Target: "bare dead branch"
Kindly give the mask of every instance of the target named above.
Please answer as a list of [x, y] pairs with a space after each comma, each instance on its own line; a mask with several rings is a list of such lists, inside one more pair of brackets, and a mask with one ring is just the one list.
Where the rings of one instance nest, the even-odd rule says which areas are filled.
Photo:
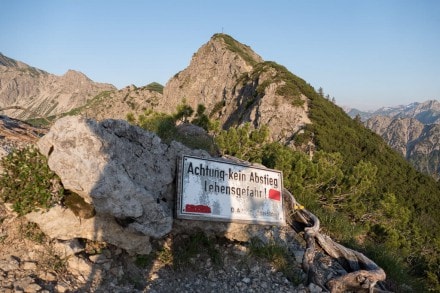
[[[345, 247], [335, 242], [329, 237], [320, 233], [320, 220], [312, 213], [299, 204], [290, 192], [284, 189], [283, 193], [290, 203], [293, 213], [288, 223], [298, 232], [298, 227], [303, 227], [304, 235], [307, 247], [303, 259], [303, 267], [307, 274], [309, 282], [312, 282], [333, 293], [344, 292], [351, 290], [370, 292], [385, 292], [375, 287], [377, 282], [386, 280], [386, 274], [378, 265], [361, 253]], [[333, 278], [324, 285], [319, 283], [319, 279], [316, 274], [313, 262], [315, 255], [315, 239], [325, 253], [339, 262], [349, 274]]]

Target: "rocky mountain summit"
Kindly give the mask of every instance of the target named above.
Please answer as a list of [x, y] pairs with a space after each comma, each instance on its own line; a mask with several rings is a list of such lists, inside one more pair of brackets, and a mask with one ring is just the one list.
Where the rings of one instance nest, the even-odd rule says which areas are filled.
[[220, 121], [224, 128], [249, 122], [256, 127], [266, 124], [271, 130], [272, 140], [288, 143], [293, 135], [303, 128], [306, 123], [310, 123], [307, 113], [308, 106], [307, 97], [296, 91], [295, 82], [292, 75], [283, 67], [271, 62], [265, 62], [247, 46], [243, 45], [227, 35], [221, 34], [215, 34], [208, 43], [202, 46], [194, 55], [189, 66], [167, 82], [164, 89], [164, 100], [166, 104], [160, 106], [159, 110], [165, 110], [180, 103], [184, 97], [189, 105], [196, 109], [198, 104], [204, 104], [210, 117]]
[[170, 114], [174, 112], [179, 104], [185, 103], [195, 109], [200, 104], [204, 105], [209, 118], [219, 121], [224, 129], [249, 122], [256, 128], [262, 125], [268, 126], [271, 130], [272, 140], [287, 143], [291, 142], [293, 136], [303, 128], [305, 124], [310, 123], [308, 116], [308, 104], [307, 97], [298, 91], [294, 76], [283, 67], [273, 62], [266, 62], [249, 47], [238, 42], [226, 34], [216, 34], [194, 54], [188, 67], [173, 76], [167, 83], [163, 89], [163, 94], [157, 91], [147, 91], [148, 87], [144, 88], [128, 87], [116, 93], [110, 93], [108, 98], [97, 101], [86, 110], [87, 116], [97, 119], [110, 118], [124, 118], [117, 112], [127, 114], [121, 109], [125, 109], [134, 114], [138, 114], [147, 109]]
[[365, 126], [381, 136], [390, 146], [401, 154], [409, 161], [420, 171], [431, 175], [435, 178], [439, 178], [440, 170], [440, 119], [440, 102], [433, 100], [420, 103], [415, 103], [405, 106], [382, 108], [376, 111], [369, 113], [350, 112], [349, 115], [360, 115], [361, 119], [369, 118], [364, 122]]
[[109, 84], [96, 83], [80, 72], [72, 70], [67, 71], [63, 76], [57, 76], [15, 60], [0, 54], [0, 108], [7, 108], [13, 106], [17, 106], [24, 109], [11, 109], [2, 112], [10, 117], [22, 119], [42, 117], [64, 113], [83, 105], [90, 99], [103, 91], [115, 90], [115, 87]]

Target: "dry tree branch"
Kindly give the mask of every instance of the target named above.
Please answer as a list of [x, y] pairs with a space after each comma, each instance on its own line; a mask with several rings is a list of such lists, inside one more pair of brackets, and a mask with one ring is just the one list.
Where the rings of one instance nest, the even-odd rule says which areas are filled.
[[[361, 253], [345, 247], [335, 242], [329, 237], [320, 233], [320, 220], [312, 213], [299, 204], [290, 192], [285, 189], [283, 192], [291, 203], [293, 213], [289, 223], [292, 228], [298, 232], [304, 231], [304, 237], [307, 245], [303, 260], [303, 267], [307, 274], [309, 283], [314, 282], [333, 293], [344, 292], [350, 290], [374, 292], [385, 292], [375, 287], [377, 282], [386, 280], [386, 273], [378, 265]], [[336, 259], [344, 268], [348, 273], [345, 275], [331, 279], [325, 285], [315, 282], [320, 278], [317, 278], [313, 262], [315, 255], [315, 240], [323, 250], [331, 257]]]

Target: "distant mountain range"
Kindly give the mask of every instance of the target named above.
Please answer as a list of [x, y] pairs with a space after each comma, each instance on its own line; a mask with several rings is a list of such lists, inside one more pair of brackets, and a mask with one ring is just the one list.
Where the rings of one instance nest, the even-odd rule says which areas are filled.
[[0, 108], [21, 108], [8, 110], [1, 112], [9, 116], [21, 119], [25, 119], [33, 117], [42, 117], [64, 113], [83, 105], [90, 99], [103, 91], [112, 91], [116, 89], [113, 85], [94, 82], [82, 73], [71, 69], [61, 76], [57, 76], [7, 57], [0, 53]]
[[392, 107], [381, 108], [375, 111], [365, 112], [354, 109], [349, 110], [348, 113], [352, 118], [358, 117], [364, 122], [365, 126], [378, 134], [394, 149], [400, 153], [420, 171], [431, 175], [435, 178], [440, 178], [440, 102], [436, 100], [429, 100], [422, 103], [415, 102], [408, 105], [404, 105]]
[[402, 105], [391, 107], [383, 107], [377, 110], [373, 111], [363, 111], [353, 108], [346, 111], [349, 116], [355, 118], [358, 114], [362, 121], [366, 121], [370, 118], [377, 116], [384, 116], [392, 118], [414, 118], [424, 124], [438, 123], [440, 118], [440, 102], [436, 100], [429, 100], [421, 103], [417, 102], [412, 103], [408, 105]]

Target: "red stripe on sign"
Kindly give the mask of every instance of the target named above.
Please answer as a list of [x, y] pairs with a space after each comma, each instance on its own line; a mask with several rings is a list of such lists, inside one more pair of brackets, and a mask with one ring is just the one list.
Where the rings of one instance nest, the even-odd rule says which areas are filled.
[[269, 197], [270, 199], [280, 201], [281, 197], [280, 191], [274, 189], [270, 189], [269, 192]]
[[185, 209], [186, 212], [206, 213], [211, 213], [211, 208], [209, 206], [203, 205], [196, 205], [186, 204]]

